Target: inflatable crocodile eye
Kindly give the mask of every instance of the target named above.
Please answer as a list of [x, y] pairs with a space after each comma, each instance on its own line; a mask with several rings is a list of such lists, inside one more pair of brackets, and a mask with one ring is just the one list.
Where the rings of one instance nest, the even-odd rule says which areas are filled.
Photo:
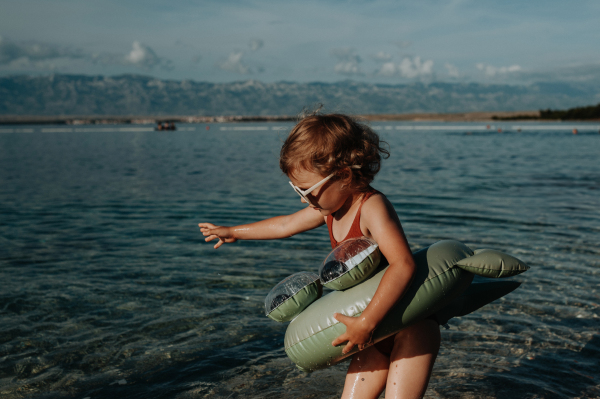
[[286, 278], [279, 283], [270, 291], [265, 300], [265, 314], [270, 318], [279, 322], [284, 322], [292, 320], [314, 301], [321, 297], [323, 289], [318, 276], [316, 274], [307, 272], [301, 272], [292, 275]]
[[354, 286], [362, 282], [372, 275], [379, 265], [381, 256], [380, 251], [376, 242], [366, 237], [360, 237], [345, 241], [335, 248], [327, 257], [319, 269], [319, 276], [323, 285], [328, 288], [335, 290], [344, 290]]

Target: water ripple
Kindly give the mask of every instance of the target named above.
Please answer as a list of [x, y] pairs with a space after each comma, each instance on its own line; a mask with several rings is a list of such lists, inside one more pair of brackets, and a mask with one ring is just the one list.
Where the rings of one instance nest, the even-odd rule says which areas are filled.
[[[196, 223], [239, 224], [299, 210], [302, 206], [276, 165], [283, 133], [269, 130], [219, 130], [172, 133], [125, 131], [118, 127], [94, 134], [61, 131], [2, 134], [0, 140], [0, 275], [4, 283], [0, 291], [0, 396], [8, 398], [189, 398], [340, 397], [346, 363], [307, 375], [296, 370], [282, 349], [285, 326], [263, 317], [263, 299], [269, 289], [288, 275], [301, 270], [315, 271], [329, 251], [327, 231], [320, 229], [285, 240], [239, 242], [214, 251], [201, 237]], [[532, 266], [518, 290], [468, 316], [450, 321], [451, 329], [442, 331], [442, 346], [426, 397], [518, 397], [555, 398], [596, 397], [600, 395], [600, 248], [600, 195], [599, 135], [573, 135], [531, 127], [515, 134], [467, 134], [438, 126], [434, 131], [407, 129], [400, 123], [397, 128], [380, 130], [392, 153], [373, 185], [387, 195], [398, 212], [413, 250], [441, 239], [459, 239], [474, 248], [494, 248], [516, 255]]]

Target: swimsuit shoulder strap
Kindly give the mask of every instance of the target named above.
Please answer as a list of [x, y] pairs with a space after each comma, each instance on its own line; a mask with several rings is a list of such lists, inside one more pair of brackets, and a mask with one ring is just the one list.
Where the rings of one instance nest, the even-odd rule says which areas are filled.
[[361, 201], [361, 203], [355, 217], [348, 233], [343, 240], [339, 242], [334, 238], [332, 230], [333, 215], [328, 215], [326, 221], [327, 225], [332, 248], [335, 248], [339, 243], [347, 240], [351, 238], [355, 238], [362, 237], [363, 234], [360, 228], [360, 220], [362, 208], [363, 204], [374, 194], [380, 193], [377, 190], [371, 189], [371, 191], [366, 192]]
[[332, 227], [333, 220], [333, 216], [330, 214], [331, 215], [327, 215], [326, 222], [327, 227], [332, 248], [332, 249], [336, 247], [338, 243], [333, 236]]

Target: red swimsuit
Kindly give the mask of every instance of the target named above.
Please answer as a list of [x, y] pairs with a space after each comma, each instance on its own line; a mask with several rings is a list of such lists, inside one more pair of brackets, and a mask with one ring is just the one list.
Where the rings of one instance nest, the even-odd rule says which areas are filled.
[[379, 193], [377, 190], [372, 189], [371, 191], [366, 192], [362, 200], [354, 220], [346, 237], [340, 242], [336, 241], [333, 235], [332, 229], [333, 215], [331, 214], [327, 216], [326, 222], [332, 247], [333, 248], [337, 247], [340, 243], [352, 238], [358, 238], [364, 236], [360, 228], [360, 222], [361, 210], [364, 203], [374, 194]]
[[[328, 215], [326, 221], [329, 233], [332, 248], [337, 247], [340, 243], [352, 238], [358, 238], [364, 236], [360, 228], [360, 224], [361, 210], [364, 203], [374, 194], [382, 194], [372, 188], [371, 191], [366, 192], [362, 200], [354, 220], [347, 235], [343, 240], [339, 242], [334, 238], [332, 230], [333, 216], [332, 214]], [[392, 351], [394, 342], [394, 336], [391, 336], [375, 344], [376, 349], [383, 354], [389, 357]]]
[[[360, 220], [362, 205], [374, 194], [383, 194], [372, 188], [371, 191], [366, 192], [362, 200], [354, 220], [346, 237], [339, 243], [333, 236], [332, 228], [333, 216], [331, 214], [327, 216], [326, 222], [328, 229], [332, 248], [334, 248], [342, 242], [352, 238], [356, 238], [364, 236], [360, 228]], [[375, 344], [375, 348], [381, 353], [389, 357], [393, 349], [395, 335], [393, 335]], [[432, 320], [439, 324], [439, 323], [435, 315], [432, 315], [427, 318]]]

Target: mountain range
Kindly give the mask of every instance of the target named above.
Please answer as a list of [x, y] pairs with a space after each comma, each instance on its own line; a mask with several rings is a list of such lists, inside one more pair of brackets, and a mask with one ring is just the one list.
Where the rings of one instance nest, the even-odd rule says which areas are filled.
[[356, 114], [449, 113], [487, 111], [508, 111], [570, 108], [600, 102], [600, 84], [568, 83], [537, 83], [526, 85], [487, 84], [479, 83], [418, 83], [389, 85], [344, 81], [333, 83], [304, 83], [284, 82], [266, 83], [254, 80], [225, 83], [212, 83], [187, 80], [164, 80], [141, 75], [99, 76], [55, 74], [46, 76], [33, 76], [21, 75], [0, 77], [0, 115], [38, 115], [43, 116], [66, 115], [190, 115], [198, 116], [233, 115], [249, 116], [296, 115], [305, 107], [312, 108], [319, 103], [324, 104], [327, 110]]

